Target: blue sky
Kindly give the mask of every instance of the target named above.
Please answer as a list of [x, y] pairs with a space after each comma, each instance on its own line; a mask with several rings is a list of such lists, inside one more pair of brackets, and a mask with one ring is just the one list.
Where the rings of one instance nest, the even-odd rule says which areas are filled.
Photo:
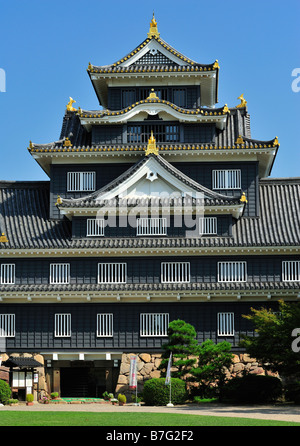
[[237, 97], [243, 93], [248, 103], [248, 110], [251, 116], [252, 138], [266, 140], [279, 136], [280, 148], [271, 175], [273, 177], [299, 177], [299, 117], [300, 92], [292, 91], [293, 70], [300, 67], [299, 30], [300, 0], [274, 1], [208, 0], [154, 0], [147, 2], [133, 0], [123, 1], [115, 0], [110, 2], [99, 0], [80, 1], [76, 0], [11, 0], [1, 2], [0, 19], [0, 69], [4, 70], [6, 77], [6, 92], [0, 92], [0, 151], [1, 155], [0, 180], [43, 180], [48, 178], [27, 151], [29, 140], [40, 144], [58, 140], [66, 104], [70, 95], [76, 100], [76, 106], [85, 109], [98, 109], [99, 105], [86, 71], [89, 62], [96, 65], [103, 65], [115, 62], [133, 49], [146, 38], [153, 9], [158, 23], [158, 28], [162, 38], [179, 51], [200, 63], [210, 63], [218, 59], [221, 68], [219, 86], [219, 107], [227, 103], [229, 107], [239, 104]]

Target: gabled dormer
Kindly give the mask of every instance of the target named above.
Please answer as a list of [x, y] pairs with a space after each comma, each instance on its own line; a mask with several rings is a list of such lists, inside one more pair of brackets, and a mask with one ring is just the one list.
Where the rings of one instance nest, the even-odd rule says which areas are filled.
[[[162, 98], [183, 107], [193, 103], [195, 107], [200, 106], [200, 90], [201, 92], [201, 106], [213, 107], [218, 101], [218, 80], [219, 66], [218, 61], [208, 64], [201, 64], [189, 58], [178, 51], [162, 39], [158, 30], [154, 16], [150, 23], [150, 29], [147, 37], [143, 42], [121, 59], [112, 64], [103, 66], [97, 66], [90, 63], [87, 70], [98, 98], [100, 105], [111, 110], [125, 107], [132, 103], [145, 99], [149, 94], [150, 88], [155, 88], [157, 93]], [[166, 83], [166, 73], [169, 77]]]

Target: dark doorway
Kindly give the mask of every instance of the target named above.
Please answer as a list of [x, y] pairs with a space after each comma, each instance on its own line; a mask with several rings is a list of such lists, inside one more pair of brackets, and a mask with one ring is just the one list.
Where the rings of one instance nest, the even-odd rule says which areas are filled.
[[80, 367], [69, 367], [65, 368], [60, 368], [60, 377], [61, 397], [77, 397], [87, 398], [96, 397], [100, 398], [105, 390], [106, 389], [105, 380], [105, 369], [100, 368]]

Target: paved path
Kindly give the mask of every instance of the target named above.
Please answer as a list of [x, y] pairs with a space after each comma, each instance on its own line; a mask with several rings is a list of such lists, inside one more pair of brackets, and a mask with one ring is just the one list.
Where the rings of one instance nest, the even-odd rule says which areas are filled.
[[238, 406], [233, 406], [216, 404], [202, 405], [192, 405], [175, 406], [170, 408], [161, 406], [154, 407], [150, 406], [136, 406], [129, 404], [121, 407], [116, 405], [95, 403], [83, 404], [42, 404], [36, 403], [30, 407], [23, 404], [16, 406], [1, 406], [0, 411], [18, 411], [22, 410], [31, 411], [66, 411], [89, 412], [118, 412], [169, 413], [184, 414], [203, 415], [216, 416], [237, 417], [257, 419], [261, 419], [296, 422], [300, 423], [300, 406], [290, 405]]

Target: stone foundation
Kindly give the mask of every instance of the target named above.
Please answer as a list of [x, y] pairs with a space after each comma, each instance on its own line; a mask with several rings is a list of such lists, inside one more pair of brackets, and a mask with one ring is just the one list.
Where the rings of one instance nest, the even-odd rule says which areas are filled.
[[[138, 384], [137, 391], [139, 393], [143, 391], [145, 381], [152, 378], [161, 378], [161, 373], [158, 367], [161, 362], [161, 354], [144, 354], [138, 354], [137, 369], [137, 380]], [[244, 354], [235, 354], [233, 358], [232, 365], [226, 371], [226, 376], [228, 379], [241, 376], [246, 372], [257, 375], [269, 375], [278, 376], [277, 374], [273, 374], [265, 370], [262, 365], [258, 363], [256, 359], [252, 358], [247, 354], [243, 353]], [[123, 354], [122, 357], [119, 377], [117, 387], [116, 385], [115, 393], [123, 393], [128, 396], [130, 396], [136, 392], [129, 388], [130, 357], [136, 354], [130, 353], [132, 354]], [[173, 370], [177, 370], [174, 367]]]

